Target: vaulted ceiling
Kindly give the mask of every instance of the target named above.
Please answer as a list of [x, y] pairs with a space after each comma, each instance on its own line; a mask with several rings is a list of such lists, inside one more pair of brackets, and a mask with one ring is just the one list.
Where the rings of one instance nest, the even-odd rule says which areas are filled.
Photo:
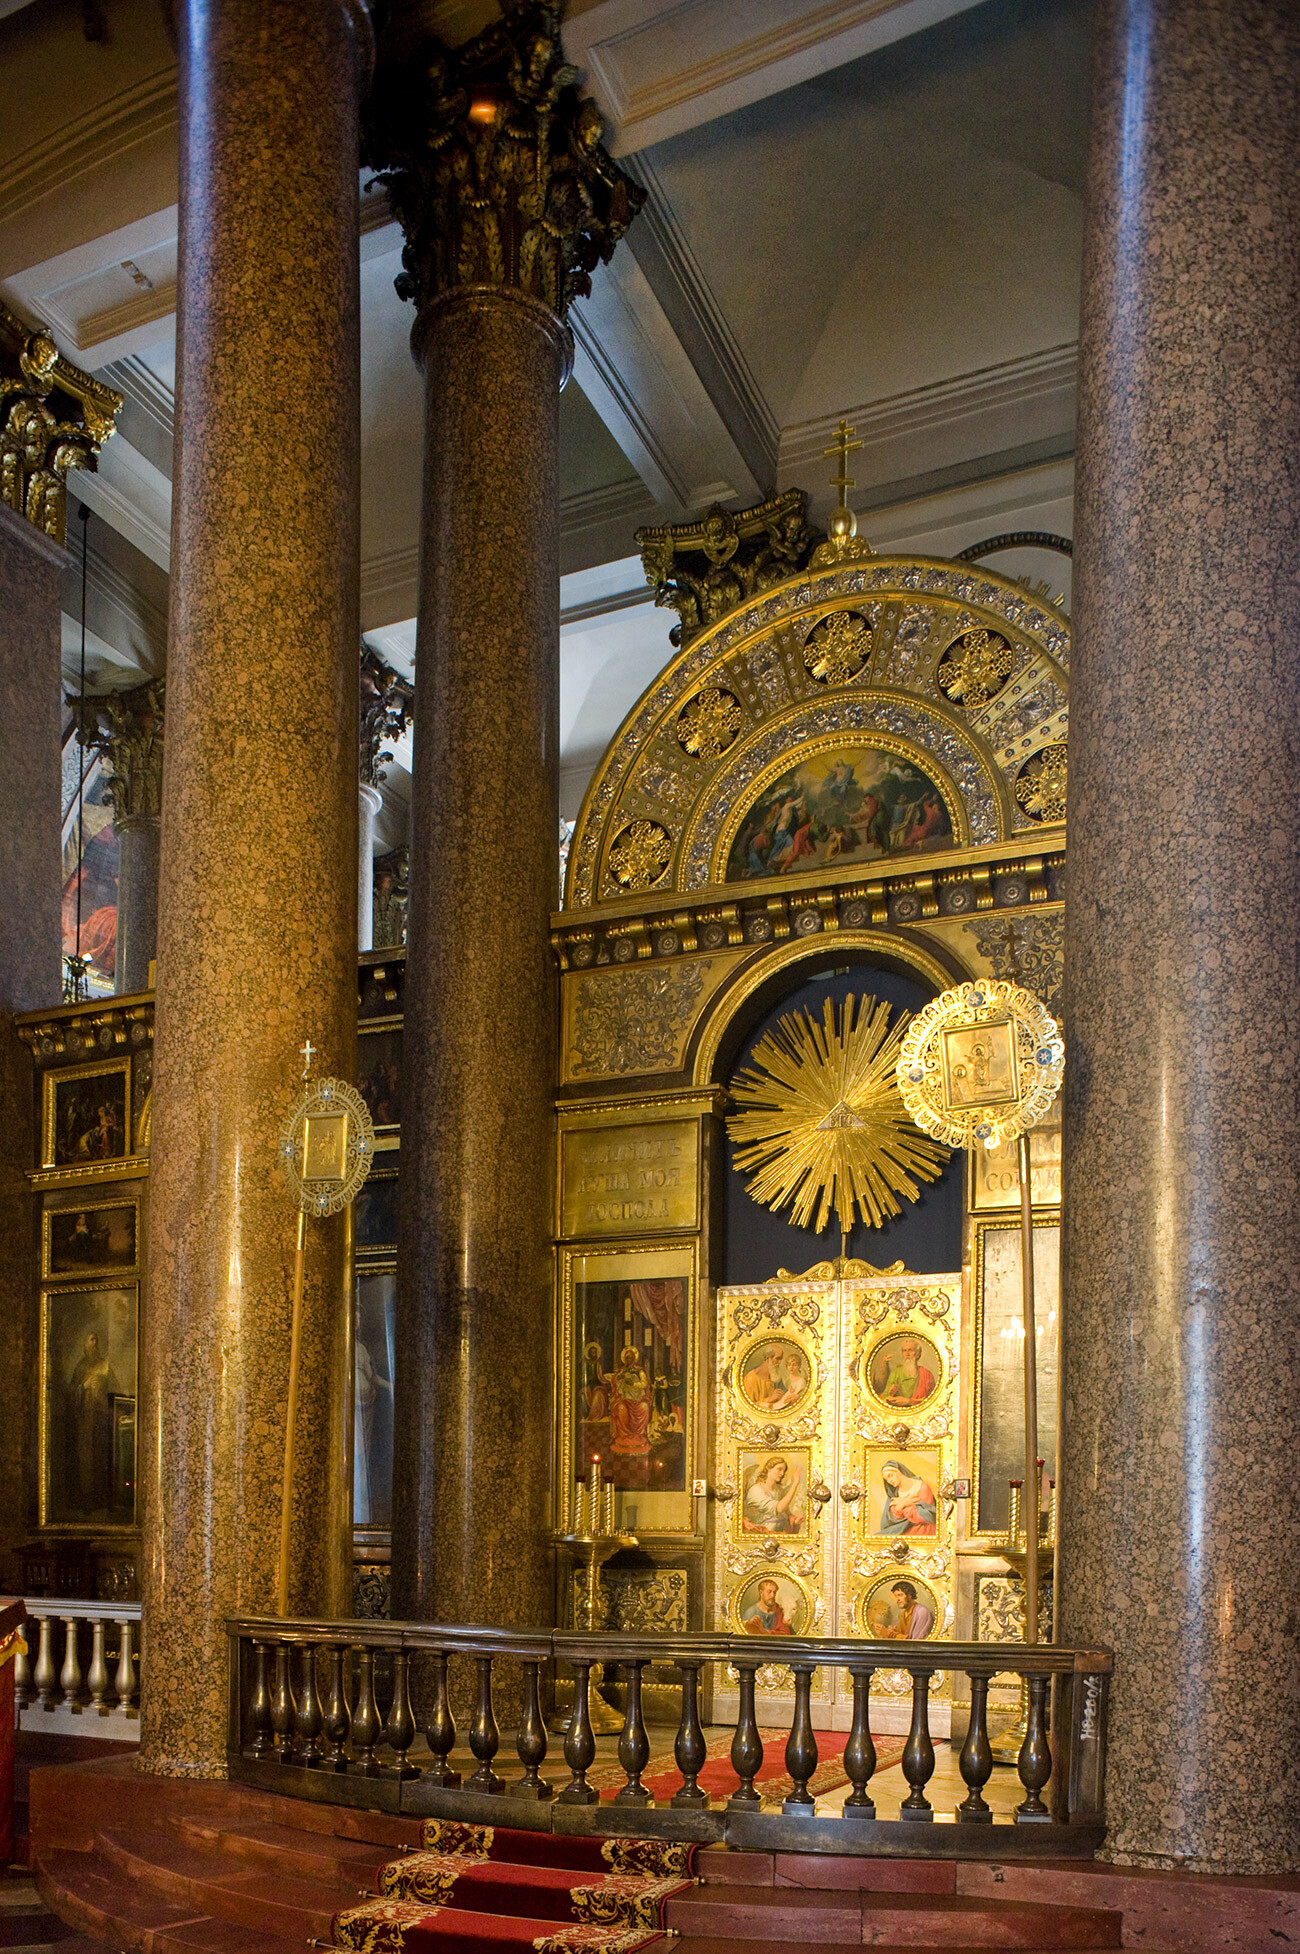
[[[668, 616], [648, 603], [632, 539], [637, 524], [799, 483], [823, 512], [830, 498], [823, 451], [841, 414], [863, 438], [852, 500], [875, 544], [947, 553], [1003, 529], [1069, 530], [1090, 0], [692, 0], [572, 0], [565, 46], [609, 118], [611, 146], [650, 193], [646, 211], [575, 317], [576, 375], [562, 399], [562, 753], [569, 808], [622, 715], [669, 654]], [[107, 36], [88, 42], [80, 0], [0, 0], [0, 294], [27, 319], [48, 321], [65, 351], [128, 395], [118, 433], [80, 489], [97, 515], [89, 613], [92, 664], [113, 684], [161, 667], [164, 658], [175, 378], [176, 72], [159, 0], [101, 0]], [[422, 417], [420, 383], [407, 346], [411, 314], [393, 290], [401, 237], [362, 174], [362, 616], [367, 635], [397, 663], [408, 663], [414, 640]], [[496, 12], [491, 0], [443, 0], [441, 31], [460, 39]], [[998, 567], [1062, 581], [1063, 558], [1020, 552]], [[406, 777], [401, 754], [391, 781], [385, 838], [399, 834]]]

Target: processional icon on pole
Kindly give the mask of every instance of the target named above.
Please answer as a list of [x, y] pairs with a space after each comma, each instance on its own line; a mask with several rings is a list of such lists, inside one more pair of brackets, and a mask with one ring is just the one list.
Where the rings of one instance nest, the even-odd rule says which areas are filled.
[[288, 1610], [291, 1503], [302, 1327], [306, 1224], [309, 1215], [319, 1221], [344, 1209], [358, 1194], [374, 1161], [374, 1135], [370, 1114], [358, 1090], [350, 1083], [331, 1077], [312, 1080], [311, 1067], [316, 1051], [309, 1038], [301, 1049], [303, 1085], [282, 1126], [278, 1152], [298, 1214], [293, 1280], [291, 1343], [285, 1431], [285, 1454], [277, 1583], [277, 1614], [284, 1619]]

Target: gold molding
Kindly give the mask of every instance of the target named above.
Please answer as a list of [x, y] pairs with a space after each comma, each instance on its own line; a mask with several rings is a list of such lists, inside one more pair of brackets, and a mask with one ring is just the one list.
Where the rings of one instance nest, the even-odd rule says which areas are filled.
[[700, 1087], [713, 1083], [712, 1074], [722, 1037], [738, 1011], [758, 989], [777, 974], [806, 959], [824, 960], [837, 958], [845, 950], [864, 951], [895, 960], [919, 974], [939, 992], [951, 985], [952, 970], [903, 934], [887, 934], [873, 930], [838, 929], [830, 941], [822, 934], [797, 938], [761, 956], [731, 988], [716, 992], [700, 1018], [705, 1027], [697, 1048], [692, 1074], [693, 1083]]

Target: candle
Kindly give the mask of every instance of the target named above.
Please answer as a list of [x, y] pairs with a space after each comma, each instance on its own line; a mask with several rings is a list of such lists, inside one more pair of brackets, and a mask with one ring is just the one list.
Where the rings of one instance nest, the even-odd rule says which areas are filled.
[[576, 1496], [574, 1509], [573, 1532], [580, 1537], [584, 1530], [584, 1505], [585, 1489], [584, 1482], [579, 1478], [576, 1488]]
[[604, 1511], [602, 1531], [607, 1535], [612, 1535], [615, 1530], [615, 1510], [614, 1485], [612, 1479], [604, 1484]]

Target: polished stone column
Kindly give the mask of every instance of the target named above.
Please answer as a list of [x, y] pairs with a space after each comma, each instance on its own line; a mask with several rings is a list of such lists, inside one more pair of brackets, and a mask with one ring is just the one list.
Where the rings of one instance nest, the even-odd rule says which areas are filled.
[[[344, 0], [186, 0], [177, 8], [180, 49], [180, 385], [160, 903], [150, 1245], [142, 1398], [146, 1669], [141, 1767], [168, 1775], [223, 1776], [226, 1762], [226, 1616], [274, 1609], [283, 1454], [295, 1213], [276, 1159], [279, 1129], [299, 1090], [304, 1042], [312, 1042], [316, 1072], [355, 1077], [358, 406], [359, 401], [357, 99], [366, 54], [366, 15]], [[293, 1508], [290, 1613], [348, 1612], [347, 1331], [343, 1217], [310, 1224]]]
[[565, 307], [630, 222], [640, 195], [602, 151], [600, 114], [576, 96], [551, 13], [526, 5], [453, 54], [396, 19], [382, 53], [366, 130], [368, 160], [380, 168], [407, 239], [402, 290], [418, 304], [412, 346], [426, 376], [425, 469], [405, 1023], [393, 1536], [393, 1613], [450, 1621], [522, 1624], [550, 1621], [552, 1588], [546, 1543], [553, 1306], [549, 1248], [552, 1225], [557, 1008], [548, 919], [558, 896], [558, 396], [572, 362]]
[[368, 951], [373, 945], [374, 923], [374, 844], [376, 819], [382, 807], [382, 797], [377, 788], [361, 782], [358, 789], [358, 873], [357, 892], [358, 920], [358, 951]]
[[157, 679], [117, 693], [88, 694], [77, 701], [76, 711], [82, 743], [103, 755], [120, 854], [114, 991], [120, 994], [144, 991], [149, 985], [149, 967], [156, 949], [163, 753], [164, 680]]
[[1083, 291], [1067, 921], [1066, 1288], [1060, 1562], [1061, 1637], [1114, 1647], [1105, 1856], [1129, 1863], [1255, 1874], [1300, 1868], [1300, 1695], [1295, 1651], [1300, 1582], [1300, 858], [1294, 823], [1300, 789], [1300, 15], [1290, 0], [1104, 0], [1099, 11], [1093, 157]]

